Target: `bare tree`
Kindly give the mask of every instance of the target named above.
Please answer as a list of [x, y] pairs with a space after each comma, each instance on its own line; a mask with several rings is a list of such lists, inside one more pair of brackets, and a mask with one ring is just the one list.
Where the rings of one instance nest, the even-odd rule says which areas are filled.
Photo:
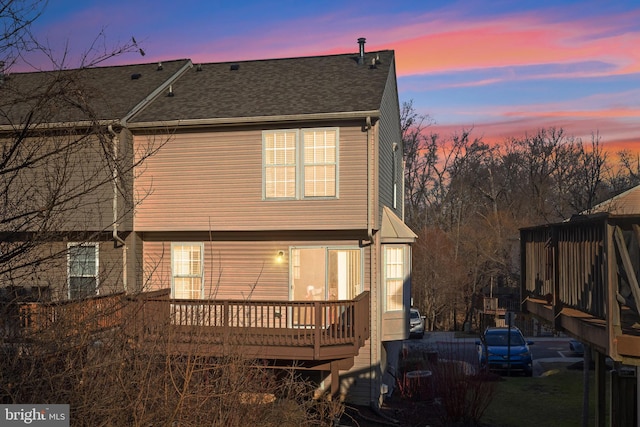
[[[419, 232], [420, 238], [414, 249], [413, 296], [433, 324], [447, 312], [454, 327], [459, 320], [470, 322], [474, 295], [495, 283], [510, 285], [520, 269], [517, 257], [519, 228], [538, 223], [562, 220], [576, 214], [587, 212], [608, 194], [604, 179], [609, 167], [606, 153], [601, 145], [599, 135], [594, 134], [590, 146], [556, 128], [543, 129], [520, 138], [511, 138], [500, 144], [489, 144], [471, 136], [472, 130], [464, 130], [445, 139], [436, 134], [427, 134], [426, 117], [415, 112], [412, 103], [404, 103], [402, 112], [406, 162], [406, 210], [409, 223]], [[632, 158], [622, 156], [627, 163], [620, 170], [633, 171]], [[449, 259], [445, 264], [438, 255], [446, 252]]]
[[427, 133], [428, 127], [432, 124], [432, 120], [427, 116], [421, 115], [416, 112], [413, 103], [411, 101], [403, 103], [401, 110], [401, 127], [403, 142], [403, 153], [405, 165], [405, 219], [410, 226], [418, 228], [424, 224], [428, 206], [438, 181], [437, 172], [438, 152], [438, 140], [437, 135]]
[[[67, 255], [66, 239], [79, 242], [101, 240], [113, 226], [129, 218], [134, 207], [131, 184], [134, 169], [156, 152], [163, 143], [151, 144], [143, 151], [134, 155], [119, 136], [118, 118], [104, 115], [104, 107], [109, 101], [97, 95], [98, 91], [88, 74], [93, 67], [111, 58], [140, 49], [134, 39], [122, 45], [108, 46], [104, 33], [100, 33], [72, 69], [67, 69], [69, 59], [64, 52], [60, 61], [52, 50], [38, 42], [29, 27], [43, 13], [46, 1], [6, 0], [0, 2], [0, 138], [0, 233], [4, 236], [0, 241], [0, 276], [4, 287], [38, 286], [51, 288], [55, 282], [64, 282], [65, 272], [53, 274], [55, 263]], [[11, 73], [11, 67], [19, 60], [24, 66], [34, 56], [49, 58], [49, 70], [36, 73]], [[113, 198], [121, 200], [114, 209]]]

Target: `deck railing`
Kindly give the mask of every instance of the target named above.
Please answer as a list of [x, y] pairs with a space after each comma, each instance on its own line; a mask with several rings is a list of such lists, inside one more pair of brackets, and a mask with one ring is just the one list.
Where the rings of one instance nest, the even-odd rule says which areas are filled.
[[323, 360], [343, 353], [353, 357], [369, 336], [369, 292], [364, 292], [352, 300], [328, 301], [257, 301], [235, 300], [185, 300], [169, 299], [165, 296], [148, 297], [142, 296], [136, 298], [137, 306], [135, 310], [135, 333], [141, 341], [148, 343], [166, 339], [175, 349], [198, 348], [198, 352], [216, 354], [225, 352], [232, 348], [241, 347], [246, 350], [267, 357], [288, 357], [310, 360]]
[[523, 231], [521, 240], [523, 245], [522, 255], [523, 269], [523, 280], [525, 295], [541, 298], [549, 298], [553, 295], [558, 303], [604, 319], [606, 311], [607, 280], [605, 262], [605, 227], [602, 220], [590, 223], [578, 222]]
[[257, 301], [235, 300], [187, 300], [169, 299], [171, 292], [167, 289], [130, 296], [122, 293], [79, 300], [44, 303], [24, 303], [19, 305], [19, 324], [17, 338], [41, 338], [51, 335], [62, 337], [96, 333], [120, 327], [135, 342], [145, 345], [162, 344], [161, 350], [179, 354], [193, 353], [212, 355], [224, 354], [235, 348], [246, 354], [265, 358], [311, 360], [332, 360], [355, 356], [369, 337], [369, 292], [364, 292], [352, 300], [326, 301]]
[[70, 300], [55, 302], [32, 302], [19, 304], [19, 336], [24, 337], [31, 337], [41, 333], [54, 333], [60, 335], [76, 335], [83, 332], [94, 333], [121, 326], [122, 322], [123, 299], [124, 293], [118, 293], [77, 300]]
[[640, 216], [631, 215], [613, 216], [601, 214], [561, 223], [548, 225], [521, 230], [521, 282], [523, 310], [552, 323], [557, 329], [566, 331], [617, 361], [636, 364], [640, 358], [640, 332], [636, 326], [640, 320], [640, 279], [637, 273], [640, 269], [640, 261], [637, 250], [640, 245]]

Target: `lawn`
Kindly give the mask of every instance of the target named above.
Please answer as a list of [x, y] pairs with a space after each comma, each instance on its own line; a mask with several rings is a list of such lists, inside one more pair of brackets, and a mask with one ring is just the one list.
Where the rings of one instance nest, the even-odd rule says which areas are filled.
[[[571, 370], [564, 368], [549, 370], [545, 376], [531, 378], [521, 377], [508, 377], [498, 383], [493, 399], [482, 419], [483, 424], [494, 427], [536, 427], [540, 426], [559, 427], [581, 427], [583, 392], [583, 372], [579, 370]], [[595, 417], [595, 400], [594, 371], [590, 375], [590, 383], [589, 387], [590, 397], [589, 409], [590, 425], [593, 425]]]

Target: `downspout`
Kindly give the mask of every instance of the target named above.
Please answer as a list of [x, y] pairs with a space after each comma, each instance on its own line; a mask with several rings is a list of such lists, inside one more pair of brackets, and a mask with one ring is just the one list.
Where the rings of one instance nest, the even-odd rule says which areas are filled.
[[371, 157], [374, 152], [374, 147], [372, 147], [371, 138], [372, 121], [371, 116], [367, 116], [365, 127], [367, 134], [367, 226], [369, 243], [372, 244], [373, 240], [372, 208], [373, 198], [372, 192], [373, 186], [372, 181], [373, 177], [371, 171]]
[[122, 246], [123, 250], [123, 269], [122, 273], [123, 287], [124, 291], [127, 292], [127, 249], [126, 242], [119, 236], [118, 231], [118, 188], [119, 176], [117, 164], [118, 156], [118, 146], [120, 141], [117, 133], [113, 129], [113, 125], [108, 125], [108, 130], [112, 137], [113, 161], [114, 162], [112, 170], [113, 198], [113, 210], [112, 237], [117, 247], [118, 244]]
[[[374, 257], [375, 248], [373, 244], [373, 229], [372, 218], [373, 214], [372, 210], [373, 196], [373, 174], [371, 170], [373, 163], [371, 158], [375, 151], [371, 136], [372, 123], [371, 116], [367, 116], [365, 125], [367, 141], [367, 228], [370, 250], [370, 257]], [[370, 355], [370, 374], [371, 380], [377, 388], [378, 381], [373, 361], [377, 359], [377, 338], [371, 337], [371, 342], [369, 347]], [[378, 286], [375, 271], [375, 263], [371, 258], [369, 263], [370, 269], [370, 278], [372, 299], [378, 308], [380, 306], [377, 292]], [[377, 307], [374, 311], [373, 307], [370, 311], [371, 315], [370, 324], [370, 331], [377, 331], [376, 335], [380, 334], [377, 326], [378, 318], [377, 314], [379, 311]], [[370, 395], [370, 406], [373, 408], [379, 408], [379, 400]], [[370, 385], [369, 393], [372, 393], [372, 386]], [[374, 323], [376, 326], [374, 330]]]

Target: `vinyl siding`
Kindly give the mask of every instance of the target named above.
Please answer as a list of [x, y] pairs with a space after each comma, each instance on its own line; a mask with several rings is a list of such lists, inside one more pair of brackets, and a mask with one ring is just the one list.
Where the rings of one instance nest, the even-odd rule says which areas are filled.
[[[32, 287], [48, 288], [53, 301], [68, 299], [67, 271], [67, 242], [57, 242], [53, 243], [40, 245], [30, 252], [26, 254], [21, 258], [14, 258], [12, 262], [14, 266], [10, 273], [0, 278], [1, 286]], [[100, 241], [99, 246], [99, 285], [98, 290], [99, 296], [124, 291], [122, 278], [123, 264], [121, 248], [115, 248], [112, 241]], [[40, 260], [35, 267], [19, 267], [33, 260]]]
[[[201, 241], [194, 241], [192, 236], [188, 236], [183, 233], [153, 233], [153, 240], [145, 238], [143, 250], [144, 280], [146, 289], [153, 290], [171, 287], [171, 242], [204, 242], [204, 299], [213, 299], [289, 300], [289, 248], [293, 246], [358, 246], [358, 241], [207, 241], [207, 236], [203, 233]], [[364, 290], [369, 290], [368, 259], [367, 250], [363, 251], [365, 273], [363, 280]], [[276, 262], [276, 256], [279, 250], [285, 252], [285, 260], [281, 263]]]
[[589, 213], [596, 213], [607, 212], [613, 215], [629, 215], [640, 214], [640, 186], [637, 186], [601, 203], [593, 208]]
[[[105, 156], [105, 147], [95, 136], [73, 135], [46, 135], [36, 138], [30, 138], [22, 143], [29, 147], [30, 153], [22, 152], [13, 163], [7, 164], [6, 171], [0, 179], [0, 185], [8, 190], [4, 203], [18, 219], [0, 226], [0, 231], [14, 232], [37, 230], [41, 232], [42, 218], [50, 213], [46, 226], [48, 231], [64, 232], [69, 231], [99, 231], [110, 227], [113, 220], [113, 190], [111, 169]], [[43, 160], [36, 162], [27, 168], [23, 164], [27, 155], [36, 160], [41, 155]], [[20, 215], [34, 216], [32, 212], [37, 212], [39, 216], [32, 222], [27, 222]], [[13, 141], [6, 139], [0, 139], [0, 147], [5, 147]]]
[[[134, 226], [137, 231], [198, 231], [209, 230], [218, 231], [366, 229], [367, 212], [366, 207], [367, 188], [366, 171], [366, 134], [359, 126], [339, 127], [338, 198], [314, 200], [263, 200], [262, 181], [262, 129], [250, 129], [201, 133], [193, 132], [177, 134], [168, 139], [156, 154], [145, 161], [139, 172], [134, 191], [138, 202]], [[147, 136], [134, 136], [136, 148], [147, 145]], [[156, 135], [156, 140], [164, 138]]]
[[[402, 138], [400, 124], [400, 115], [395, 73], [395, 67], [392, 64], [383, 96], [381, 108], [381, 115], [379, 123], [379, 137], [378, 141], [379, 147], [379, 196], [378, 201], [380, 215], [382, 211], [382, 206], [389, 206], [399, 218], [403, 219], [404, 184], [403, 155]], [[394, 196], [393, 192], [394, 172], [395, 171], [395, 180], [397, 186], [396, 203], [395, 209], [393, 204]], [[398, 144], [396, 153], [394, 170], [393, 142]], [[380, 216], [376, 220], [380, 221]]]
[[372, 372], [379, 368], [371, 360], [371, 340], [370, 338], [360, 350], [354, 361], [354, 365], [349, 371], [341, 372], [341, 392], [346, 394], [346, 398], [349, 403], [354, 404], [368, 406], [371, 400], [371, 392]]

